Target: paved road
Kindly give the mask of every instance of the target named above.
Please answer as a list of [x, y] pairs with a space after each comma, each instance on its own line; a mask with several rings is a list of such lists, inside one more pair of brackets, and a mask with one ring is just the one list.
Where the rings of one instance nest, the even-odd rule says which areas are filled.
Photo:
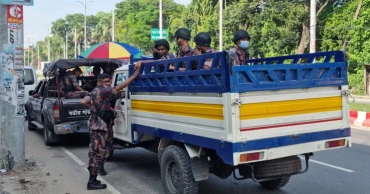
[[[262, 189], [258, 184], [250, 180], [238, 181], [231, 178], [222, 180], [212, 175], [209, 180], [200, 183], [200, 193], [225, 194], [225, 193], [244, 194], [270, 193], [273, 194], [328, 194], [332, 193], [339, 194], [370, 194], [370, 131], [357, 129], [353, 129], [352, 132], [354, 144], [352, 148], [341, 149], [318, 153], [317, 152], [310, 163], [310, 169], [306, 174], [294, 176], [289, 184], [280, 190], [276, 191], [270, 191]], [[120, 193], [129, 194], [143, 193], [148, 194], [159, 194], [163, 193], [159, 168], [156, 154], [150, 152], [139, 148], [131, 149], [116, 151], [114, 156], [113, 161], [106, 163], [106, 169], [109, 174], [103, 178], [111, 185], [111, 193], [118, 194]], [[88, 148], [88, 137], [75, 136], [73, 137], [68, 137], [60, 148], [67, 155], [75, 159], [75, 166], [82, 169], [86, 168]], [[42, 144], [42, 138], [41, 134], [32, 132], [28, 135], [37, 136], [40, 140], [38, 143]], [[81, 175], [81, 179], [86, 179], [87, 171], [83, 171], [86, 175]]]

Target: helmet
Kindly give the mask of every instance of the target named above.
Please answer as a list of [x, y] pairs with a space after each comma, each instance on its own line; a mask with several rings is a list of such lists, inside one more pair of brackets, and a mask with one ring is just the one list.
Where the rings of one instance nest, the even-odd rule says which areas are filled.
[[208, 35], [210, 34], [206, 32], [202, 32], [198, 34], [197, 34], [194, 39], [194, 42], [199, 45], [204, 46], [210, 46], [212, 40], [210, 35]]
[[175, 33], [174, 37], [178, 37], [183, 38], [189, 40], [191, 39], [191, 34], [190, 30], [189, 30], [186, 28], [179, 28]]
[[156, 48], [161, 45], [165, 46], [169, 51], [170, 45], [169, 47], [169, 42], [167, 40], [163, 39], [158, 39], [160, 40], [156, 40], [154, 44], [155, 49]]
[[233, 38], [234, 43], [240, 39], [245, 38], [249, 38], [250, 40], [250, 36], [248, 32], [244, 30], [240, 30], [236, 32], [234, 36], [234, 40]]

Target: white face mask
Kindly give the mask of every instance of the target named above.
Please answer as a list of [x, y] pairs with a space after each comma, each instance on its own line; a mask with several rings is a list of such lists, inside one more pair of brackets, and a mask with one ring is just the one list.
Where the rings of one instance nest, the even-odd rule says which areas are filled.
[[249, 46], [249, 41], [240, 41], [239, 47], [244, 48], [242, 49], [247, 49]]

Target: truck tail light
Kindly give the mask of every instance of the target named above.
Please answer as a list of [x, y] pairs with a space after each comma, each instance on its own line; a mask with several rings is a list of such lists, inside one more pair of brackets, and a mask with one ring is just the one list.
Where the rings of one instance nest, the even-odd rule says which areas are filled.
[[240, 162], [244, 162], [253, 161], [260, 160], [264, 158], [264, 152], [254, 152], [256, 153], [251, 153], [241, 154], [240, 157]]
[[58, 104], [54, 104], [53, 109], [54, 119], [56, 120], [60, 120], [60, 108]]
[[325, 148], [328, 148], [341, 147], [346, 145], [346, 143], [345, 139], [343, 139], [339, 140], [329, 141], [325, 143]]

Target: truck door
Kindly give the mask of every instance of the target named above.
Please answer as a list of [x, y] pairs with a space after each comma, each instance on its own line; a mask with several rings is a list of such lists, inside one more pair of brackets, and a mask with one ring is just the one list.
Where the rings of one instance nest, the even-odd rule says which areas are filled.
[[[123, 91], [125, 95], [126, 96], [122, 98], [117, 100], [115, 106], [115, 111], [117, 112], [117, 116], [115, 120], [115, 125], [113, 126], [114, 136], [116, 138], [127, 142], [131, 142], [131, 133], [128, 132], [128, 127], [127, 106], [127, 88], [124, 88]], [[125, 71], [119, 71], [115, 73], [115, 74], [113, 82], [115, 87], [124, 81], [125, 81], [127, 77], [126, 78], [127, 72]]]
[[38, 92], [40, 96], [41, 97], [36, 99], [34, 112], [36, 115], [36, 121], [40, 123], [42, 123], [42, 105], [45, 97], [48, 97], [44, 95], [48, 94], [47, 93], [46, 89], [47, 81], [43, 81], [42, 85], [41, 86], [39, 91]]

